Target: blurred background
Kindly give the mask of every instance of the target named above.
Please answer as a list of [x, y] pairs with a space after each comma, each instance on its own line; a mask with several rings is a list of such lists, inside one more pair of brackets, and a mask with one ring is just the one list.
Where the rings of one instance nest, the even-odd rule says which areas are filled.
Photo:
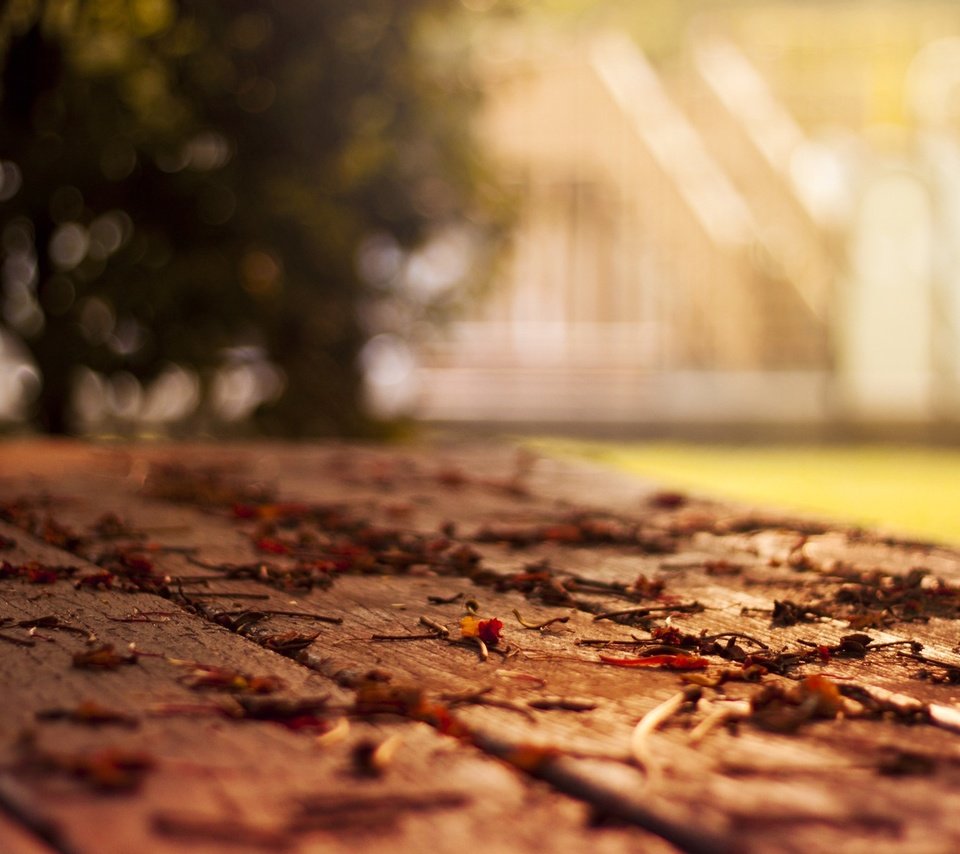
[[562, 26], [545, 15], [489, 34], [480, 74], [487, 91], [482, 137], [521, 204], [510, 251], [487, 300], [444, 330], [429, 350], [419, 406], [432, 417], [626, 424], [716, 436], [718, 424], [741, 435], [787, 431], [794, 435], [833, 435], [841, 428], [899, 426], [912, 435], [950, 432], [960, 415], [960, 266], [957, 259], [960, 204], [960, 15], [954, 4], [934, 2], [670, 2], [586, 4]]
[[[387, 435], [410, 423], [521, 429], [527, 433], [740, 441], [867, 439], [953, 443], [960, 416], [960, 8], [942, 0], [543, 0], [355, 0], [347, 5], [288, 0], [7, 0], [0, 8], [0, 425], [8, 431], [101, 436], [254, 435]], [[960, 460], [941, 449], [929, 470], [960, 474]]]

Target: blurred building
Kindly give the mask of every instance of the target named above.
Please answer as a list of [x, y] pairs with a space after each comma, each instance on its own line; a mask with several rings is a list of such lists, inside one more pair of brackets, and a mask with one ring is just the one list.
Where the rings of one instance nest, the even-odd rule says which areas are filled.
[[654, 64], [625, 30], [560, 37], [538, 29], [508, 31], [490, 48], [484, 70], [489, 100], [481, 131], [516, 194], [521, 211], [510, 254], [490, 292], [463, 317], [420, 347], [417, 414], [427, 419], [649, 425], [681, 423], [721, 424], [946, 423], [960, 420], [960, 16], [950, 3], [763, 3], [701, 18], [690, 28], [682, 50]]

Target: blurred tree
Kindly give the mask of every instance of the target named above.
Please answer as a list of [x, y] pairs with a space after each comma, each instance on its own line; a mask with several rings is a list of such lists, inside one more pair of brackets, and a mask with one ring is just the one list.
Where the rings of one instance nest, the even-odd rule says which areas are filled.
[[424, 34], [453, 12], [452, 0], [353, 0], [349, 3], [318, 3], [313, 0], [7, 0], [0, 12], [0, 249], [3, 264], [1, 322], [27, 342], [43, 376], [35, 423], [50, 432], [67, 432], [72, 426], [69, 403], [79, 367], [146, 383], [172, 365], [188, 366], [210, 381], [229, 354], [242, 361], [262, 352], [285, 377], [283, 391], [256, 412], [261, 427], [276, 434], [361, 433], [368, 424], [362, 409], [357, 355], [367, 335], [358, 310], [371, 290], [383, 286], [358, 272], [357, 253], [372, 240], [387, 241], [401, 255], [446, 226], [478, 213], [478, 173], [467, 138], [475, 92], [466, 76], [450, 66], [455, 28], [429, 50]]

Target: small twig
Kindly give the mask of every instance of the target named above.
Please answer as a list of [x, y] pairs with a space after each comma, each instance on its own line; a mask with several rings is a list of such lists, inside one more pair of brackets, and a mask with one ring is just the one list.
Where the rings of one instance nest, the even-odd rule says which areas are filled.
[[645, 639], [635, 638], [631, 640], [616, 640], [600, 638], [578, 638], [573, 641], [575, 645], [604, 647], [609, 646], [624, 646], [633, 647], [648, 643], [651, 639]]
[[182, 844], [199, 843], [251, 846], [274, 851], [283, 850], [290, 846], [291, 841], [285, 829], [274, 829], [250, 825], [239, 822], [234, 818], [225, 819], [169, 812], [157, 812], [150, 816], [151, 827], [156, 834], [176, 840], [180, 840]]
[[18, 646], [27, 647], [31, 647], [35, 645], [34, 640], [27, 638], [21, 638], [10, 635], [4, 633], [0, 633], [0, 641], [7, 642]]
[[446, 597], [434, 595], [429, 595], [426, 597], [429, 604], [439, 605], [452, 604], [460, 600], [465, 595], [462, 591], [451, 596]]
[[[584, 771], [581, 764], [560, 756], [548, 758], [524, 768], [527, 773], [550, 784], [556, 790], [590, 805], [598, 814], [608, 816], [642, 828], [665, 839], [686, 854], [721, 854], [735, 850], [728, 837], [701, 824], [682, 822], [672, 815], [658, 809], [656, 803], [631, 796], [620, 787], [616, 788], [600, 777]], [[509, 762], [518, 752], [516, 744], [482, 732], [473, 732], [472, 742], [486, 753]]]
[[[297, 617], [330, 624], [339, 625], [343, 623], [343, 617], [335, 617], [309, 612], [305, 612], [289, 610], [271, 610], [259, 610], [254, 613], [266, 616], [276, 616]], [[242, 615], [249, 612], [242, 609], [221, 612], [221, 616], [233, 616]]]
[[694, 745], [698, 743], [717, 727], [729, 720], [738, 720], [748, 717], [751, 712], [750, 700], [732, 700], [734, 701], [715, 702], [715, 707], [707, 715], [688, 735], [688, 742]]
[[901, 640], [878, 643], [869, 643], [866, 647], [868, 652], [880, 649], [901, 646], [909, 646], [914, 653], [918, 653], [923, 649], [924, 645], [918, 641], [905, 639]]
[[513, 609], [513, 614], [521, 625], [527, 629], [540, 630], [555, 624], [563, 624], [569, 621], [569, 615], [552, 618], [542, 622], [537, 623], [526, 620], [520, 613], [518, 609]]
[[673, 604], [671, 605], [647, 606], [609, 611], [594, 615], [594, 621], [631, 616], [643, 617], [652, 613], [668, 611], [682, 613], [696, 612], [702, 610], [703, 606], [698, 602]]
[[326, 830], [340, 832], [355, 827], [387, 829], [411, 814], [461, 808], [471, 800], [460, 792], [433, 791], [425, 794], [395, 795], [333, 795], [327, 794], [303, 797], [300, 802], [300, 808], [286, 826], [291, 833], [301, 833]]
[[50, 615], [42, 617], [22, 620], [17, 622], [17, 626], [25, 628], [43, 628], [64, 631], [84, 636], [88, 638], [93, 636], [93, 633], [88, 630], [64, 622], [54, 615]]
[[517, 671], [505, 669], [497, 669], [493, 674], [495, 677], [525, 682], [534, 687], [543, 688], [547, 686], [547, 681], [541, 677]]
[[670, 645], [657, 643], [648, 641], [637, 644], [643, 648], [636, 651], [645, 655], [674, 655], [689, 656], [692, 652], [688, 649]]
[[184, 599], [195, 598], [225, 598], [257, 600], [265, 600], [270, 598], [269, 594], [250, 593], [246, 592], [226, 591], [218, 592], [212, 591], [206, 592], [192, 591], [188, 594], [181, 592], [180, 594]]
[[641, 718], [631, 734], [630, 751], [633, 758], [646, 772], [647, 786], [653, 789], [661, 774], [659, 766], [650, 754], [648, 741], [651, 734], [682, 708], [689, 701], [700, 696], [700, 688], [686, 689], [675, 694], [657, 706]]
[[538, 710], [557, 710], [577, 712], [591, 711], [597, 708], [597, 703], [591, 701], [568, 698], [557, 697], [555, 698], [546, 698], [528, 701], [528, 706]]
[[726, 638], [738, 639], [750, 642], [759, 648], [764, 650], [769, 649], [769, 645], [750, 635], [739, 632], [732, 632], [723, 632], [712, 635], [706, 635], [697, 639], [701, 642], [710, 642]]
[[56, 707], [38, 710], [34, 713], [37, 720], [68, 720], [75, 723], [96, 726], [112, 724], [133, 728], [139, 727], [139, 719], [133, 715], [103, 706], [91, 701], [84, 701], [72, 708], [64, 707]]
[[579, 587], [583, 587], [621, 595], [629, 596], [633, 595], [629, 585], [623, 582], [608, 582], [577, 575], [569, 575], [566, 579], [573, 582]]
[[344, 717], [340, 717], [332, 728], [328, 731], [317, 736], [313, 742], [320, 747], [327, 747], [343, 740], [349, 734], [350, 726], [349, 718]]
[[479, 648], [480, 653], [480, 657], [482, 661], [487, 661], [489, 657], [489, 653], [488, 648], [485, 642], [478, 636], [471, 638], [475, 641]]
[[456, 694], [450, 693], [441, 694], [440, 699], [448, 703], [451, 708], [458, 705], [481, 705], [509, 710], [521, 714], [529, 720], [536, 721], [530, 710], [506, 700], [501, 700], [487, 696], [494, 690], [492, 686], [474, 691]]
[[150, 716], [165, 717], [170, 716], [187, 715], [192, 716], [209, 714], [224, 717], [237, 717], [239, 710], [230, 708], [222, 704], [180, 703], [158, 703], [147, 706], [146, 713]]
[[489, 694], [495, 689], [492, 685], [486, 687], [464, 692], [443, 692], [438, 696], [441, 700], [451, 705], [471, 703], [477, 702], [482, 698]]
[[438, 622], [426, 616], [420, 616], [419, 623], [433, 630], [444, 637], [449, 636], [450, 632], [449, 628]]
[[409, 634], [399, 635], [375, 634], [370, 637], [370, 640], [379, 642], [394, 641], [409, 641], [432, 640], [442, 639], [444, 635], [437, 631], [427, 634]]
[[162, 611], [139, 611], [139, 609], [135, 609], [128, 617], [107, 617], [111, 621], [127, 623], [141, 622], [146, 623], [162, 623], [169, 622], [171, 617], [175, 616], [176, 612]]
[[378, 743], [363, 741], [354, 746], [353, 759], [357, 771], [363, 774], [373, 776], [380, 776], [385, 772], [392, 760], [394, 755], [402, 743], [402, 737], [398, 732]]

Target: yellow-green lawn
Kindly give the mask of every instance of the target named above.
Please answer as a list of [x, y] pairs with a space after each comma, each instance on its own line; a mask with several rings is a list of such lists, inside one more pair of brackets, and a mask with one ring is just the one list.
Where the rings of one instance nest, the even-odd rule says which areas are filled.
[[576, 456], [654, 480], [666, 486], [716, 497], [817, 514], [840, 520], [875, 526], [901, 534], [960, 544], [960, 449], [866, 445], [862, 446], [750, 446], [693, 444], [671, 442], [609, 443], [546, 439], [533, 444], [545, 453]]

